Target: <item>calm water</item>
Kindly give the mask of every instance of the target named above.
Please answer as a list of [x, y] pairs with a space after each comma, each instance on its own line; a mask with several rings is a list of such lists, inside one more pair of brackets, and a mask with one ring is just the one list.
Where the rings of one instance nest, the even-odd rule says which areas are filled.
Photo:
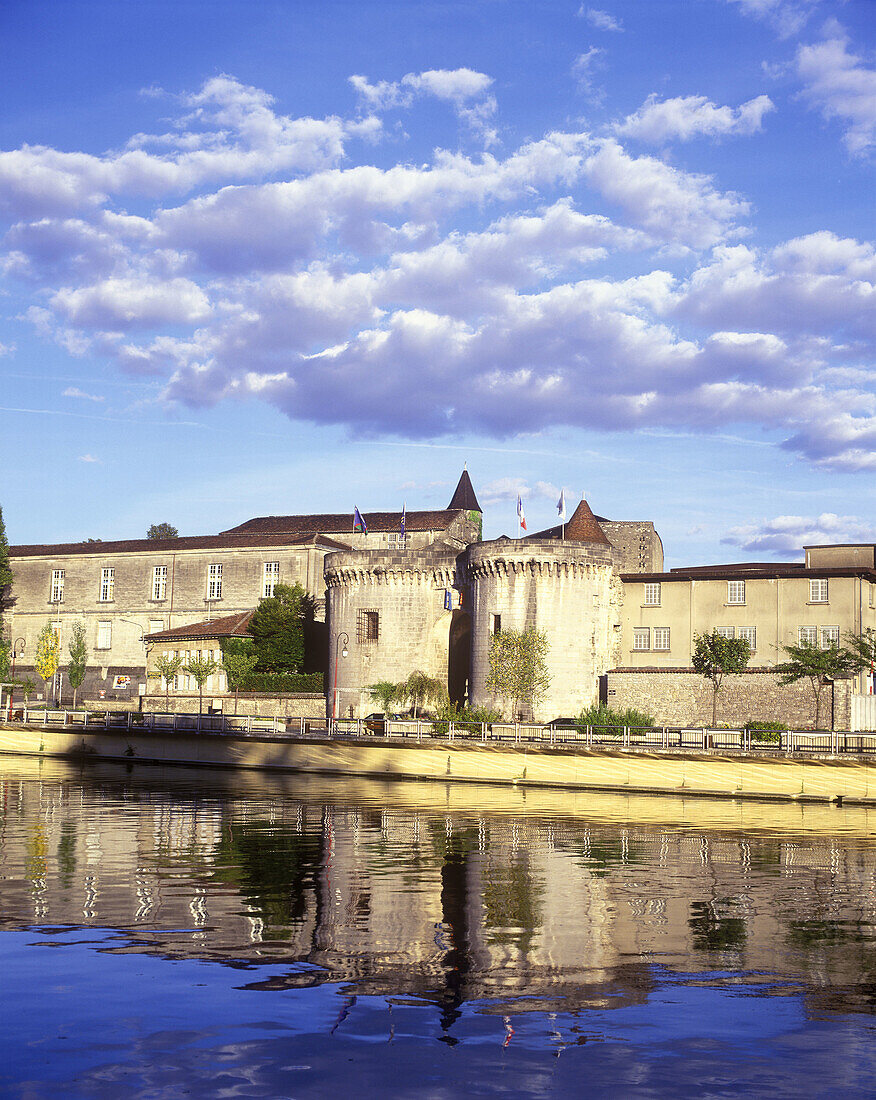
[[85, 768], [0, 756], [0, 1095], [12, 1097], [217, 1097], [694, 1096], [873, 1096], [876, 1088], [876, 812], [856, 808], [782, 806], [370, 781], [281, 777], [110, 765]]

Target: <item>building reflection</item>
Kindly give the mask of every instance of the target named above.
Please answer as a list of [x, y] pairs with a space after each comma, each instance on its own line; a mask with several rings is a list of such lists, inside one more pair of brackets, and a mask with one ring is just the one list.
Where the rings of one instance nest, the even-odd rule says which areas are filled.
[[[404, 784], [405, 805], [392, 806], [383, 787], [354, 797], [335, 781], [331, 800], [321, 791], [262, 791], [254, 779], [247, 794], [200, 785], [150, 786], [143, 772], [27, 770], [19, 766], [0, 785], [0, 919], [3, 927], [94, 925], [122, 930], [118, 950], [144, 951], [217, 960], [242, 968], [249, 989], [273, 989], [332, 982], [349, 983], [349, 996], [368, 993], [435, 1004], [446, 1041], [453, 1041], [454, 1024], [470, 1003], [501, 1015], [618, 1007], [648, 1000], [658, 965], [699, 974], [734, 972], [740, 982], [771, 976], [803, 986], [810, 1012], [876, 1009], [876, 846], [853, 816], [835, 819], [846, 832], [766, 827], [770, 811], [751, 805], [752, 828], [674, 826], [537, 812], [537, 805], [518, 815], [473, 797], [470, 808], [439, 811], [434, 784], [421, 789], [425, 808], [416, 808], [414, 784]], [[281, 964], [265, 979], [255, 963]]]

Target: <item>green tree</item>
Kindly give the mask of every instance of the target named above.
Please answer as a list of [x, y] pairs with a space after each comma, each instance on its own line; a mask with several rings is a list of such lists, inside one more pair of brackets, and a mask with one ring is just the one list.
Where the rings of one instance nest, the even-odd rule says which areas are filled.
[[239, 691], [245, 687], [247, 679], [254, 671], [259, 660], [252, 642], [239, 639], [230, 639], [222, 643], [222, 655], [221, 666], [226, 674], [229, 689], [234, 692], [235, 702], [235, 713], [237, 712]]
[[76, 695], [84, 680], [87, 667], [88, 651], [86, 643], [86, 631], [82, 622], [77, 621], [72, 624], [71, 631], [71, 637], [68, 648], [70, 659], [67, 671], [68, 680], [73, 690], [73, 708], [76, 708]]
[[177, 528], [166, 522], [164, 523], [154, 524], [149, 527], [146, 536], [148, 540], [161, 540], [174, 539], [178, 537], [178, 532]]
[[550, 682], [546, 660], [549, 644], [545, 633], [532, 626], [522, 631], [501, 630], [491, 636], [489, 650], [490, 671], [486, 683], [487, 689], [504, 698], [511, 707], [512, 715], [516, 720], [521, 717], [521, 706], [526, 703], [532, 712], [549, 688]]
[[199, 690], [199, 715], [202, 712], [203, 687], [209, 677], [218, 670], [219, 666], [212, 657], [199, 656], [191, 660], [181, 670], [194, 678]]
[[[11, 644], [8, 639], [0, 636], [0, 683], [8, 681], [10, 676], [11, 654]], [[0, 623], [0, 629], [2, 629], [2, 623]]]
[[179, 672], [183, 664], [181, 656], [166, 652], [162, 654], [155, 660], [152, 671], [148, 672], [149, 678], [164, 679], [166, 698], [166, 710], [169, 710], [169, 697], [170, 683]]
[[824, 649], [806, 640], [796, 645], [781, 645], [789, 660], [774, 666], [774, 671], [781, 676], [780, 683], [787, 684], [808, 678], [814, 694], [816, 706], [815, 729], [821, 729], [821, 701], [825, 685], [839, 679], [852, 678], [864, 665], [864, 659], [857, 653], [842, 649], [835, 644]]
[[379, 681], [367, 687], [368, 693], [372, 700], [378, 704], [382, 712], [387, 713], [390, 711], [392, 703], [396, 702], [399, 697], [399, 685], [389, 681]]
[[440, 705], [447, 697], [447, 687], [441, 679], [430, 676], [422, 670], [415, 670], [409, 674], [406, 680], [397, 685], [395, 698], [407, 701], [416, 715], [427, 702], [433, 702]]
[[860, 659], [860, 667], [858, 671], [865, 670], [872, 671], [876, 665], [876, 630], [867, 627], [862, 633], [847, 632], [845, 636], [846, 650]]
[[300, 585], [275, 584], [273, 596], [260, 601], [250, 620], [248, 631], [254, 639], [257, 662], [256, 668], [260, 672], [276, 673], [299, 672], [303, 663], [304, 653], [303, 629], [305, 606], [305, 593]]
[[691, 657], [691, 664], [695, 671], [711, 682], [712, 688], [712, 728], [717, 724], [717, 699], [726, 674], [737, 674], [743, 672], [750, 661], [751, 651], [749, 643], [745, 639], [723, 637], [715, 628], [711, 633], [697, 634], [694, 637], [695, 650]]
[[56, 673], [59, 665], [60, 647], [58, 636], [53, 629], [51, 622], [46, 622], [39, 634], [37, 640], [35, 660], [35, 670], [45, 684], [46, 704], [48, 705], [49, 690], [48, 685]]
[[26, 677], [19, 681], [25, 701], [25, 706], [27, 706], [30, 697], [34, 692], [36, 685], [32, 678]]

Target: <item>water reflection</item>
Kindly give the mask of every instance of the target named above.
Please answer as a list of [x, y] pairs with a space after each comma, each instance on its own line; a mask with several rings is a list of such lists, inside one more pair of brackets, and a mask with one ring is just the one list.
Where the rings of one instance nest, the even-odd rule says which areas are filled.
[[680, 1027], [685, 1005], [710, 1003], [706, 990], [736, 990], [761, 1004], [792, 1000], [810, 1021], [876, 1009], [876, 857], [871, 812], [864, 809], [713, 803], [477, 788], [224, 774], [102, 765], [81, 771], [57, 762], [5, 760], [0, 793], [0, 926], [8, 932], [41, 925], [58, 944], [76, 927], [111, 929], [100, 954], [217, 961], [235, 970], [234, 989], [280, 993], [328, 988], [341, 994], [328, 1012], [320, 1034], [337, 1037], [363, 1026], [379, 1000], [386, 1042], [415, 1007], [432, 1009], [436, 1038], [450, 1047], [477, 1034], [472, 1015], [488, 1019], [503, 1050], [525, 1041], [537, 1019], [541, 1044], [553, 1054], [606, 1038], [615, 1024], [662, 1005], [667, 983], [685, 990], [664, 1013], [664, 1028]]

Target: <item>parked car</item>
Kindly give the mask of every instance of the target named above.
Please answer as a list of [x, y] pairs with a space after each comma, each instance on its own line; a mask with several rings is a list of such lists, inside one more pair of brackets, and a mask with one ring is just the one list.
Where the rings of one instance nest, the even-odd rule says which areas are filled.
[[580, 724], [578, 718], [564, 717], [556, 718], [545, 724], [543, 728], [547, 730], [574, 729], [579, 728]]
[[382, 712], [375, 712], [365, 717], [363, 721], [366, 729], [370, 732], [377, 735], [385, 735], [386, 731], [386, 722], [391, 721], [404, 720], [404, 716], [397, 713], [392, 713], [386, 714]]

